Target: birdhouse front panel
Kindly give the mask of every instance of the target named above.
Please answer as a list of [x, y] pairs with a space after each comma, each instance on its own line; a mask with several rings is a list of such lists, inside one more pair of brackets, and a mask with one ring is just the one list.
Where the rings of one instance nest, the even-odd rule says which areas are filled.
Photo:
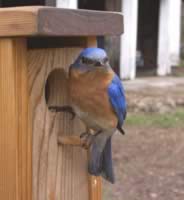
[[71, 120], [71, 115], [64, 113], [54, 113], [49, 111], [48, 107], [55, 105], [60, 106], [69, 104], [69, 101], [67, 92], [67, 75], [69, 67], [72, 62], [80, 52], [81, 48], [50, 48], [46, 49], [34, 49], [28, 50], [28, 62], [29, 84], [29, 90], [31, 110], [33, 142], [33, 198], [35, 200], [69, 199], [77, 200], [88, 199], [88, 186], [87, 163], [87, 155], [86, 151], [79, 147], [63, 146], [58, 144], [58, 137], [62, 135], [71, 135], [75, 134], [78, 135], [85, 131], [85, 127], [78, 118]]

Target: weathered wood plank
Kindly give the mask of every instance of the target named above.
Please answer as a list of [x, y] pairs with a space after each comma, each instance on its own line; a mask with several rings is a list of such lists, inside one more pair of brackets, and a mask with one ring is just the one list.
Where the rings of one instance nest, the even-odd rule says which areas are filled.
[[17, 7], [18, 8], [0, 8], [0, 36], [9, 37], [7, 36], [12, 36], [31, 35], [35, 35], [37, 31], [37, 17], [38, 7], [34, 9], [33, 9], [30, 7], [21, 8]]
[[48, 7], [43, 7], [39, 6], [31, 7], [2, 8], [0, 10], [0, 36], [33, 36], [37, 35], [50, 36], [79, 36], [102, 35], [120, 35], [123, 31], [123, 18], [122, 14], [113, 12], [92, 11], [86, 10], [77, 10], [67, 9]]
[[32, 155], [30, 150], [31, 146], [31, 134], [28, 113], [28, 79], [26, 60], [27, 56], [26, 52], [26, 41], [23, 39], [12, 39], [9, 38], [5, 39], [0, 39], [0, 164], [0, 195], [1, 199], [8, 200], [25, 200], [23, 199], [31, 200], [32, 192], [31, 185], [32, 175], [31, 170], [32, 162]]
[[69, 66], [79, 53], [82, 48], [63, 48], [57, 49], [51, 48], [53, 49], [30, 49], [28, 54], [29, 76], [29, 85], [30, 103], [32, 108], [33, 134], [33, 200], [85, 200], [89, 199], [88, 192], [87, 156], [87, 152], [80, 147], [64, 146], [58, 144], [58, 136], [69, 136], [75, 134], [79, 134], [84, 131], [84, 127], [79, 119], [75, 118], [72, 122], [71, 115], [67, 113], [53, 113], [48, 110], [45, 98], [45, 84], [49, 74], [53, 72], [49, 77], [49, 83], [47, 83], [47, 105], [64, 105], [69, 103], [67, 92], [66, 76]]

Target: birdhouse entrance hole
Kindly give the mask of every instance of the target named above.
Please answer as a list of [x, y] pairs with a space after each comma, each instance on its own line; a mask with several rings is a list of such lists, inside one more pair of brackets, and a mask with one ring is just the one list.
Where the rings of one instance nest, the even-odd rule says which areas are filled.
[[66, 72], [62, 69], [57, 68], [50, 72], [46, 81], [45, 88], [45, 97], [46, 103], [48, 107], [53, 106], [60, 106], [64, 105], [64, 102], [66, 102], [68, 98], [68, 91], [67, 76]]

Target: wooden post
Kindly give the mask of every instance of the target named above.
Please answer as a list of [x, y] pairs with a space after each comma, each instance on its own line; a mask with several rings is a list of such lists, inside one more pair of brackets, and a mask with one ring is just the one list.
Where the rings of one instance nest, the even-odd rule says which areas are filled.
[[28, 119], [28, 79], [26, 59], [26, 41], [23, 39], [13, 39], [9, 38], [5, 39], [1, 38], [0, 41], [0, 164], [0, 198], [6, 200], [25, 200], [23, 199], [32, 200], [31, 177], [32, 156], [31, 149], [31, 131], [29, 130], [30, 126]]

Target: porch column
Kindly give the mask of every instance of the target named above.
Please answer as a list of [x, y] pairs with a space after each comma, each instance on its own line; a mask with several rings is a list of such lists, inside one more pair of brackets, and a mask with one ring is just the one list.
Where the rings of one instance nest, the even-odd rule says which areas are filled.
[[122, 0], [122, 10], [124, 17], [124, 33], [121, 37], [121, 41], [120, 60], [120, 78], [125, 79], [134, 79], [136, 75], [136, 57], [137, 37], [137, 33], [138, 13], [138, 0]]
[[171, 73], [171, 66], [173, 65], [177, 65], [179, 61], [180, 47], [180, 36], [181, 8], [181, 0], [174, 0], [176, 1], [170, 0], [161, 0], [160, 4], [159, 25], [159, 31], [158, 52], [158, 65], [157, 74], [161, 76], [166, 75]]
[[170, 25], [169, 23], [170, 29], [170, 61], [172, 66], [175, 66], [179, 64], [180, 58], [180, 48], [181, 30], [181, 12], [182, 0], [170, 0]]
[[78, 7], [78, 0], [56, 0], [56, 7], [60, 8], [64, 8], [77, 9]]

